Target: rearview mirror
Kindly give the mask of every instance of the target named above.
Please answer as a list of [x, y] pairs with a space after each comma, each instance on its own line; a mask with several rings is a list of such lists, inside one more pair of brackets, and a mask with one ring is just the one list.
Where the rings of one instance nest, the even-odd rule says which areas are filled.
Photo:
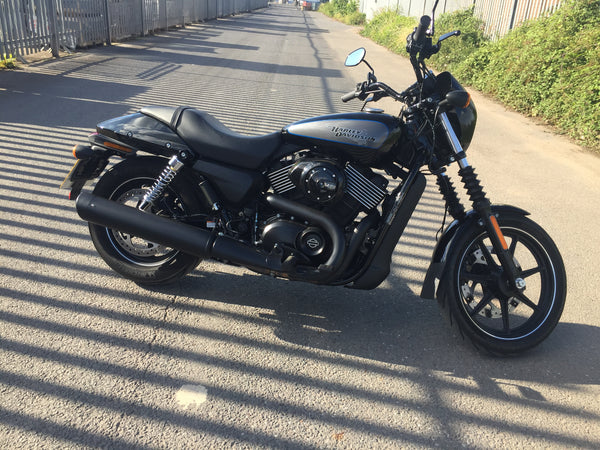
[[350, 67], [356, 66], [362, 62], [366, 54], [366, 50], [363, 48], [359, 48], [348, 55], [345, 62], [345, 66]]

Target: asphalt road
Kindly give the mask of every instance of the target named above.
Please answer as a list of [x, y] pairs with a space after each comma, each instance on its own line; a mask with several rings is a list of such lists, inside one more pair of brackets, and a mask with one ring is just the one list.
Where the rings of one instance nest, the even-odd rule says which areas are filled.
[[271, 447], [300, 448], [600, 448], [600, 281], [597, 265], [599, 251], [600, 161], [568, 141], [474, 93], [479, 114], [478, 131], [468, 154], [492, 200], [524, 207], [553, 235], [565, 259], [569, 281], [567, 303], [561, 323], [542, 345], [521, 357], [500, 359], [482, 355], [455, 335], [432, 302], [420, 299], [418, 293], [441, 219], [442, 204], [431, 179], [420, 207], [395, 253], [393, 274], [378, 290], [363, 292], [288, 282], [209, 262], [176, 284], [150, 291], [115, 275], [95, 253], [85, 226], [58, 186], [72, 164], [71, 146], [84, 140], [100, 120], [131, 112], [146, 104], [185, 105], [206, 109], [236, 130], [258, 135], [307, 116], [358, 109], [359, 104], [342, 104], [338, 98], [366, 76], [365, 67], [343, 68], [346, 53], [362, 45], [379, 78], [402, 90], [414, 79], [407, 61], [361, 38], [355, 30], [314, 13], [279, 6], [105, 48], [91, 49], [66, 58], [35, 63], [19, 71], [0, 72], [0, 448], [238, 448]]

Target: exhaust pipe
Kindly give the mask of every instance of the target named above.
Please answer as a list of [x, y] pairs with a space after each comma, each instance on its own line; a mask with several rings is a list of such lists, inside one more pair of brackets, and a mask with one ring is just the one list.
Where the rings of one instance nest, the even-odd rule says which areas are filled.
[[80, 217], [87, 222], [117, 230], [137, 236], [152, 242], [183, 251], [202, 258], [210, 257], [210, 249], [214, 239], [211, 233], [197, 228], [132, 208], [82, 191], [76, 201], [76, 210]]
[[339, 227], [321, 212], [276, 196], [268, 196], [268, 200], [274, 207], [307, 219], [324, 227], [331, 236], [334, 246], [331, 256], [325, 264], [318, 269], [304, 271], [302, 274], [289, 274], [289, 268], [283, 269], [282, 262], [242, 242], [226, 236], [218, 236], [211, 232], [135, 209], [83, 191], [76, 200], [76, 210], [80, 217], [87, 222], [121, 231], [205, 259], [212, 257], [229, 261], [263, 273], [273, 273], [278, 276], [287, 271], [287, 277], [315, 282], [328, 278], [343, 262], [345, 251], [345, 242], [343, 233]]

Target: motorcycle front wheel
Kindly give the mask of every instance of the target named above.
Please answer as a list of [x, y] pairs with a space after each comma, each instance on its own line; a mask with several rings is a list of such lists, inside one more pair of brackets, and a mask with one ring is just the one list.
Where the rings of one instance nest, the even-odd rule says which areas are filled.
[[518, 277], [525, 281], [525, 287], [521, 289], [513, 288], [505, 275], [486, 230], [477, 225], [472, 226], [459, 236], [448, 258], [448, 288], [442, 303], [452, 323], [457, 325], [462, 334], [471, 340], [476, 346], [495, 354], [505, 355], [520, 353], [537, 345], [545, 339], [557, 325], [563, 310], [566, 294], [566, 273], [560, 253], [549, 235], [536, 223], [519, 214], [503, 213], [497, 218], [519, 272]]
[[[90, 223], [89, 228], [92, 241], [99, 254], [111, 268], [126, 278], [140, 284], [156, 285], [175, 281], [194, 269], [200, 263], [200, 258], [146, 240], [127, 233]], [[136, 207], [155, 182], [167, 164], [167, 159], [150, 157], [141, 157], [126, 160], [114, 166], [101, 177], [94, 189], [93, 194], [127, 206]], [[183, 220], [203, 213], [196, 198], [192, 195], [184, 176], [180, 174], [171, 183], [160, 198], [155, 201], [148, 212], [177, 220]]]

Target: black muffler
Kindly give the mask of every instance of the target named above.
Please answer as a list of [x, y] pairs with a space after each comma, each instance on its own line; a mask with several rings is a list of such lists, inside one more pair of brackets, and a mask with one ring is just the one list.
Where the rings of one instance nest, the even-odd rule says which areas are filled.
[[[332, 222], [327, 224], [326, 229], [332, 236], [334, 247], [332, 255], [324, 267], [303, 273], [297, 277], [289, 273], [289, 268], [283, 269], [281, 261], [245, 243], [226, 236], [218, 236], [214, 233], [179, 222], [145, 212], [84, 192], [76, 199], [76, 209], [80, 217], [85, 221], [131, 234], [155, 243], [179, 250], [203, 258], [215, 258], [229, 261], [263, 273], [272, 273], [276, 275], [286, 272], [288, 277], [302, 279], [314, 282], [327, 278], [343, 261], [345, 250], [343, 234], [340, 228]], [[295, 214], [308, 220], [315, 220], [323, 225], [326, 219], [323, 213], [284, 199], [280, 199], [275, 196], [269, 196], [268, 201], [283, 210]]]
[[[183, 252], [203, 258], [215, 257], [230, 260], [235, 256], [234, 263], [258, 269], [267, 269], [266, 257], [244, 243], [225, 237], [218, 237], [211, 232], [122, 205], [95, 195], [84, 192], [77, 197], [76, 208], [79, 215], [83, 220], [134, 235], [155, 243], [179, 250]], [[217, 238], [220, 242], [219, 247], [222, 251], [223, 255], [214, 254], [213, 247]]]

